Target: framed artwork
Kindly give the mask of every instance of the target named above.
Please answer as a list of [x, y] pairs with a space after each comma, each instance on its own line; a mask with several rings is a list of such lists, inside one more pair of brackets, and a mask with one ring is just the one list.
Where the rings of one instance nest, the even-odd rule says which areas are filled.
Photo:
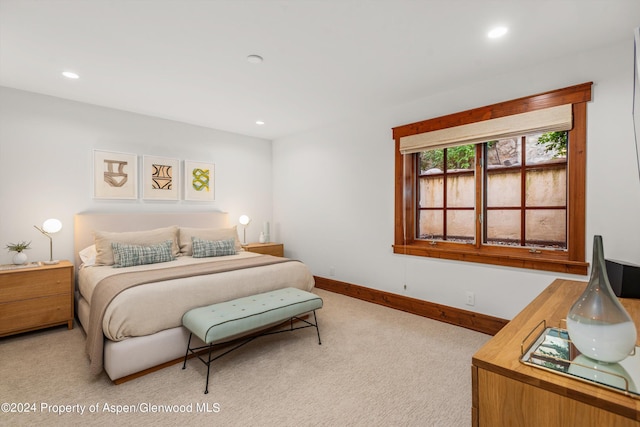
[[94, 198], [99, 199], [138, 199], [138, 158], [136, 154], [103, 151], [101, 150], [94, 150], [93, 155], [93, 188]]
[[142, 181], [143, 189], [143, 199], [148, 200], [179, 200], [179, 159], [151, 156], [143, 156], [143, 177]]
[[215, 185], [214, 174], [214, 164], [194, 161], [184, 160], [184, 199], [192, 201], [211, 201], [215, 200], [214, 183]]

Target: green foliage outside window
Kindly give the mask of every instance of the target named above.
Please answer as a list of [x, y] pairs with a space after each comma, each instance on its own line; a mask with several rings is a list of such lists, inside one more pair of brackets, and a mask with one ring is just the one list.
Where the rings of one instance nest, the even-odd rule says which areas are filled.
[[550, 152], [555, 153], [554, 158], [562, 157], [566, 157], [567, 153], [568, 132], [564, 131], [558, 132], [548, 132], [541, 135], [538, 140], [538, 144], [543, 145], [545, 148], [546, 152]]
[[[475, 145], [464, 145], [447, 149], [447, 170], [458, 169], [469, 169], [473, 167], [475, 156]], [[443, 148], [438, 150], [431, 150], [422, 152], [420, 158], [420, 166], [422, 172], [433, 168], [444, 170], [444, 152]]]

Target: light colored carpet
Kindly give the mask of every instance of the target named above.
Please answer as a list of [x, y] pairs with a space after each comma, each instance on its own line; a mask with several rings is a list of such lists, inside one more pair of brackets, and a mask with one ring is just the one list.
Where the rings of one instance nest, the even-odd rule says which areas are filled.
[[[190, 360], [185, 371], [179, 364], [117, 386], [104, 375], [91, 377], [84, 349], [84, 334], [79, 326], [70, 331], [63, 327], [0, 339], [0, 403], [14, 403], [13, 409], [21, 409], [26, 403], [34, 412], [22, 414], [0, 411], [0, 425], [109, 425], [174, 425], [191, 423], [198, 425], [237, 426], [468, 426], [471, 422], [471, 356], [491, 337], [483, 334], [322, 290], [315, 290], [324, 300], [324, 307], [317, 312], [323, 345], [318, 345], [314, 328], [260, 338], [212, 364], [209, 394], [203, 395], [206, 367], [197, 360]], [[66, 411], [84, 407], [84, 414], [73, 413], [55, 414], [67, 404]], [[178, 413], [164, 412], [166, 406], [183, 411]], [[138, 413], [116, 413], [111, 411], [133, 409]]]

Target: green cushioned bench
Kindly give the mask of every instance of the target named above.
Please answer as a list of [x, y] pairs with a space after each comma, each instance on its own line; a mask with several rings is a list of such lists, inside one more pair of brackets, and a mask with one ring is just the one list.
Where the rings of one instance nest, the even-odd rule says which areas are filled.
[[[183, 315], [182, 323], [190, 332], [189, 340], [183, 366], [185, 370], [188, 355], [193, 352], [207, 367], [207, 375], [205, 393], [208, 394], [209, 370], [211, 362], [261, 336], [311, 327], [316, 327], [319, 345], [321, 344], [319, 330], [315, 310], [322, 308], [323, 302], [321, 298], [311, 293], [295, 288], [285, 288], [273, 291], [198, 308], [190, 310]], [[267, 327], [281, 323], [290, 320], [290, 327], [285, 330], [263, 333], [250, 338], [212, 359], [211, 354], [213, 346], [227, 344], [222, 341], [251, 333]], [[207, 346], [191, 348], [191, 339], [194, 334], [204, 342]], [[314, 318], [314, 323], [298, 318], [301, 314], [313, 312]], [[208, 359], [204, 359], [195, 352], [208, 347], [209, 351]], [[303, 322], [306, 326], [293, 327], [294, 318]]]

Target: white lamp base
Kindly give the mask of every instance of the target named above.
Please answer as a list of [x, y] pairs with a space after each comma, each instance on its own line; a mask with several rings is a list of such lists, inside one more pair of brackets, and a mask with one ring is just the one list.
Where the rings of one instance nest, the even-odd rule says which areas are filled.
[[43, 261], [41, 262], [45, 265], [54, 265], [59, 263], [61, 261], [57, 260], [52, 260], [48, 261]]

